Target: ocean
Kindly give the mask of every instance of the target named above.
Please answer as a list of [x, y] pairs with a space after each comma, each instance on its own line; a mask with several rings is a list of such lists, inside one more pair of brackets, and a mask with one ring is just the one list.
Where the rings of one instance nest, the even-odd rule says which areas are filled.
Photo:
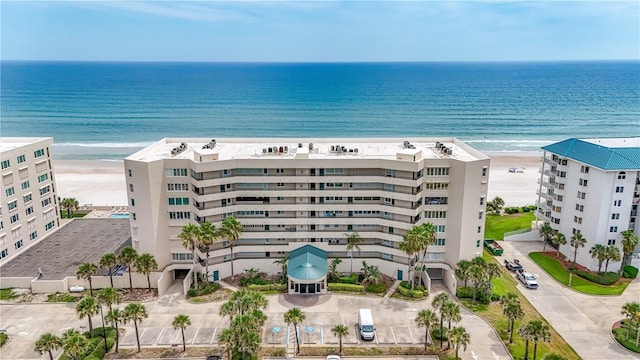
[[483, 151], [512, 153], [537, 151], [543, 145], [570, 137], [640, 136], [640, 61], [597, 62], [435, 63], [132, 63], [68, 62], [5, 62], [0, 62], [0, 136], [49, 136], [54, 138], [53, 158], [66, 159], [121, 159], [146, 145], [165, 137], [201, 137], [212, 138], [235, 137], [456, 137]]

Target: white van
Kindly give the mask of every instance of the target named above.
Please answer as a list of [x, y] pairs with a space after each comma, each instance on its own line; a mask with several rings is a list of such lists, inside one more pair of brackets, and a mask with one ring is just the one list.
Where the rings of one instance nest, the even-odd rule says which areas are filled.
[[370, 309], [359, 309], [358, 325], [361, 339], [366, 340], [373, 340], [375, 335], [374, 333], [375, 329], [372, 314]]

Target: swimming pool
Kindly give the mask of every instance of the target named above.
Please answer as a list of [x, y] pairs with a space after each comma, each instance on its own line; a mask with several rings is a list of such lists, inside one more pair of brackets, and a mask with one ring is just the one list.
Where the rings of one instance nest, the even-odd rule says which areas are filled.
[[128, 218], [130, 217], [128, 213], [113, 213], [115, 214], [111, 214], [107, 217], [112, 218]]

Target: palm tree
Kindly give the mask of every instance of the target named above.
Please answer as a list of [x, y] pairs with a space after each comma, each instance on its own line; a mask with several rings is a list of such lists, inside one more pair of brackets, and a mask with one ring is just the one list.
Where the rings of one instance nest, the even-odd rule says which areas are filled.
[[100, 303], [103, 303], [108, 306], [109, 310], [111, 310], [113, 304], [120, 304], [122, 300], [122, 296], [119, 290], [112, 287], [108, 287], [99, 290], [98, 293], [97, 298]]
[[281, 278], [284, 283], [286, 283], [287, 277], [287, 270], [289, 258], [289, 253], [282, 258], [276, 260], [272, 263], [279, 265], [281, 268]]
[[553, 238], [551, 240], [553, 244], [557, 247], [557, 250], [556, 257], [559, 257], [560, 251], [560, 245], [565, 245], [567, 242], [566, 237], [563, 233], [557, 232]]
[[631, 228], [621, 232], [622, 239], [621, 241], [623, 257], [623, 263], [621, 267], [620, 272], [623, 270], [623, 266], [627, 264], [627, 261], [637, 245], [639, 241], [638, 237]]
[[[445, 320], [448, 324], [448, 332], [451, 331], [451, 323], [454, 322], [458, 323], [461, 319], [461, 314], [459, 304], [449, 301], [444, 305], [443, 310], [443, 315]], [[447, 340], [448, 342], [448, 348], [450, 348], [450, 343], [451, 339], [449, 336]]]
[[599, 265], [598, 270], [598, 274], [599, 272], [600, 274], [602, 265], [605, 260], [607, 255], [606, 248], [604, 245], [599, 244], [595, 244], [589, 251], [589, 254], [590, 252], [592, 258], [597, 258]]
[[546, 246], [549, 241], [554, 235], [554, 229], [547, 223], [546, 223], [539, 229], [539, 233], [543, 238], [544, 239], [543, 252], [545, 252], [546, 248]]
[[443, 344], [443, 339], [444, 335], [443, 331], [444, 317], [444, 313], [443, 311], [445, 304], [449, 302], [449, 295], [445, 292], [439, 292], [434, 298], [431, 305], [440, 313], [440, 347], [442, 350]]
[[640, 303], [636, 302], [628, 302], [623, 305], [621, 309], [621, 314], [625, 316], [629, 320], [626, 321], [627, 327], [627, 334], [626, 339], [628, 340], [632, 329], [634, 320], [640, 313]]
[[606, 247], [606, 259], [605, 268], [605, 272], [606, 274], [608, 270], [608, 266], [610, 261], [617, 262], [621, 261], [621, 256], [619, 248], [614, 245], [610, 245]]
[[533, 356], [533, 360], [536, 360], [537, 354], [537, 346], [539, 341], [550, 342], [551, 335], [550, 331], [549, 326], [544, 323], [540, 320], [533, 320], [529, 322], [529, 327], [531, 339], [534, 344]]
[[449, 338], [455, 345], [456, 350], [455, 357], [457, 360], [460, 346], [462, 346], [465, 351], [467, 346], [470, 342], [470, 335], [463, 326], [458, 327], [454, 327], [449, 333]]
[[412, 291], [414, 287], [414, 281], [413, 277], [411, 273], [415, 259], [415, 254], [418, 253], [419, 249], [418, 245], [414, 237], [409, 234], [405, 234], [402, 241], [399, 244], [399, 249], [407, 254], [408, 260], [408, 275], [410, 280], [411, 286]]
[[53, 359], [52, 351], [56, 350], [62, 347], [62, 340], [60, 337], [56, 336], [51, 333], [43, 333], [35, 343], [35, 351], [41, 354], [45, 352], [49, 353], [50, 360], [54, 360]]
[[148, 284], [148, 288], [151, 292], [150, 276], [150, 272], [158, 270], [158, 265], [153, 255], [147, 253], [143, 253], [145, 254], [140, 255], [136, 261], [136, 267], [139, 272], [147, 276]]
[[525, 340], [525, 349], [524, 360], [528, 360], [529, 346], [529, 341], [532, 337], [532, 333], [531, 328], [529, 323], [525, 323], [527, 324], [522, 324], [518, 329], [518, 333], [521, 338]]
[[76, 312], [80, 320], [84, 318], [84, 317], [88, 317], [89, 328], [89, 332], [92, 333], [93, 327], [92, 321], [91, 317], [97, 315], [99, 312], [99, 302], [93, 297], [89, 296], [81, 299], [76, 305]]
[[355, 231], [350, 234], [344, 234], [347, 238], [347, 243], [346, 248], [347, 252], [350, 252], [351, 263], [350, 268], [350, 274], [353, 274], [353, 251], [356, 250], [360, 253], [360, 248], [359, 244], [362, 243], [362, 239], [356, 231]]
[[140, 352], [140, 345], [138, 325], [143, 319], [148, 317], [148, 314], [146, 310], [145, 306], [139, 303], [134, 302], [127, 305], [124, 310], [124, 319], [133, 321], [136, 334], [137, 346], [138, 352]]
[[233, 248], [240, 236], [242, 232], [243, 228], [239, 221], [233, 216], [229, 216], [224, 219], [222, 223], [222, 227], [220, 230], [220, 236], [226, 238], [229, 242], [230, 247], [231, 265], [231, 276], [233, 279], [234, 273], [234, 269], [233, 265], [234, 259], [234, 255]]
[[67, 210], [67, 218], [71, 218], [73, 214], [73, 211], [77, 209], [79, 205], [78, 201], [74, 198], [63, 198], [60, 203], [61, 207]]
[[519, 301], [514, 301], [516, 302], [511, 302], [505, 305], [503, 309], [503, 314], [507, 317], [508, 321], [508, 325], [510, 334], [510, 338], [509, 343], [512, 344], [513, 342], [513, 337], [515, 321], [519, 319], [523, 319], [525, 314], [521, 306]]
[[342, 264], [342, 259], [338, 258], [334, 258], [329, 266], [328, 275], [329, 273], [330, 282], [338, 282], [340, 275], [338, 271], [337, 272], [337, 267], [341, 262]]
[[111, 323], [114, 328], [116, 332], [116, 347], [115, 352], [118, 353], [119, 345], [119, 325], [124, 319], [124, 315], [123, 311], [117, 308], [115, 309], [110, 309], [107, 313], [104, 319]]
[[472, 264], [469, 260], [463, 260], [465, 259], [458, 261], [455, 271], [455, 275], [459, 278], [464, 281], [464, 287], [467, 287], [468, 274], [468, 270], [469, 268]]
[[97, 275], [98, 270], [98, 266], [92, 263], [88, 262], [80, 265], [76, 273], [78, 279], [83, 279], [88, 281], [90, 289], [90, 295], [93, 296], [92, 285], [92, 276]]
[[428, 246], [434, 244], [436, 240], [437, 229], [432, 223], [428, 222], [421, 224], [418, 228], [418, 240], [420, 249], [422, 252], [421, 260], [423, 264], [420, 273], [419, 278], [419, 282], [422, 286], [422, 275], [426, 270], [426, 265], [424, 264], [424, 260], [426, 256], [428, 250]]
[[245, 332], [242, 332], [238, 343], [238, 349], [243, 356], [242, 358], [244, 359], [244, 355], [247, 354], [252, 358], [259, 352], [262, 340], [260, 334], [256, 331], [249, 331]]
[[226, 316], [230, 316], [230, 321], [233, 321], [234, 316], [237, 312], [235, 308], [236, 307], [236, 303], [232, 301], [228, 301], [224, 303], [220, 307], [219, 311], [219, 315], [223, 317]]
[[205, 264], [205, 268], [207, 283], [208, 281], [209, 273], [208, 268], [210, 247], [214, 243], [218, 236], [219, 231], [216, 228], [212, 223], [205, 221], [200, 226], [198, 230], [197, 236], [199, 244], [203, 248], [206, 255]]
[[504, 205], [504, 200], [499, 197], [495, 197], [494, 199], [487, 202], [487, 207], [491, 208], [493, 210], [494, 214], [500, 214], [501, 210]]
[[584, 247], [587, 241], [583, 236], [582, 234], [577, 232], [571, 238], [571, 240], [570, 244], [574, 249], [574, 256], [573, 261], [575, 265], [576, 262], [577, 252], [579, 248]]
[[362, 266], [361, 270], [363, 275], [363, 281], [366, 282], [374, 282], [375, 284], [382, 278], [382, 274], [377, 266], [369, 265], [365, 262], [367, 261], [362, 261]]
[[181, 331], [183, 343], [183, 352], [186, 352], [186, 344], [184, 332], [186, 328], [186, 327], [191, 325], [191, 320], [190, 322], [189, 316], [182, 314], [178, 314], [174, 319], [172, 324], [175, 330], [176, 329], [180, 329]]
[[438, 317], [437, 317], [436, 313], [428, 309], [422, 309], [417, 315], [415, 321], [419, 327], [425, 327], [425, 334], [424, 351], [426, 352], [428, 344], [428, 341], [430, 334], [432, 328], [437, 325], [438, 321]]
[[[508, 320], [507, 331], [512, 333], [513, 329], [513, 322], [512, 324], [511, 319], [509, 316], [506, 312], [506, 308], [511, 304], [516, 303], [520, 304], [520, 301], [516, 294], [509, 292], [505, 295], [502, 295], [499, 300], [499, 304], [503, 307], [503, 314], [508, 317], [507, 318]], [[510, 343], [513, 342], [511, 338]]]
[[235, 336], [234, 331], [232, 328], [225, 328], [218, 336], [218, 342], [223, 346], [227, 353], [227, 359], [232, 359], [232, 355], [231, 353], [233, 349], [234, 345], [234, 340]]
[[299, 354], [300, 350], [300, 346], [297, 328], [297, 325], [302, 322], [306, 319], [306, 315], [298, 308], [294, 307], [288, 311], [284, 314], [284, 320], [287, 325], [294, 324], [294, 331], [296, 335], [296, 343], [297, 345], [296, 354]]
[[110, 279], [111, 287], [114, 287], [113, 283], [113, 279], [112, 268], [113, 266], [117, 265], [117, 257], [114, 253], [110, 252], [111, 253], [106, 253], [102, 255], [99, 261], [99, 267], [103, 269], [108, 269]]
[[197, 247], [199, 227], [194, 224], [190, 223], [183, 227], [181, 232], [178, 237], [182, 242], [183, 247], [192, 252], [193, 268], [194, 273], [195, 289], [198, 290], [198, 278], [196, 268], [196, 254], [195, 250]]
[[123, 248], [120, 253], [118, 258], [120, 263], [128, 267], [128, 272], [130, 283], [130, 290], [134, 289], [132, 286], [131, 269], [137, 260], [138, 256], [137, 250], [130, 246], [126, 246], [128, 247]]
[[64, 352], [68, 355], [74, 360], [78, 360], [80, 356], [86, 352], [89, 346], [89, 341], [85, 336], [74, 329], [70, 329], [64, 333], [62, 339]]
[[474, 264], [469, 267], [468, 272], [468, 278], [474, 282], [474, 287], [472, 303], [474, 306], [476, 300], [477, 290], [480, 283], [481, 282], [485, 279], [485, 272], [482, 266], [477, 264]]
[[349, 332], [348, 327], [342, 324], [341, 324], [334, 326], [331, 330], [333, 334], [339, 338], [339, 352], [341, 356], [342, 354], [342, 341], [343, 337], [348, 336]]

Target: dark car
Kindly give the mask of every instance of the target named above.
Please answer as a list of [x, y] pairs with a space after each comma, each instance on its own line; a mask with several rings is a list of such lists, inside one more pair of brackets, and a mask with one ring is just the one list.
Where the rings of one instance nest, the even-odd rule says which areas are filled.
[[216, 355], [212, 355], [210, 356], [209, 356], [205, 359], [208, 360], [221, 360], [221, 357]]
[[514, 259], [513, 262], [506, 259], [505, 258], [504, 263], [505, 267], [509, 270], [516, 272], [523, 269], [522, 265], [521, 265], [517, 259]]

